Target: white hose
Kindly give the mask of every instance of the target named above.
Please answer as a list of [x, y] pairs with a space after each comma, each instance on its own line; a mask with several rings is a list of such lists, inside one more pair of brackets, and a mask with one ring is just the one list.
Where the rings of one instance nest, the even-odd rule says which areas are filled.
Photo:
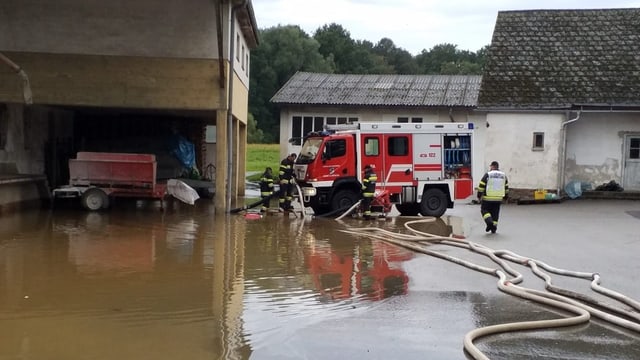
[[301, 214], [303, 218], [306, 216], [305, 209], [304, 200], [303, 198], [301, 189], [297, 183], [296, 181], [295, 183], [297, 190], [299, 201], [301, 205], [302, 211], [301, 209]]
[[358, 201], [346, 211], [343, 214], [336, 218], [336, 220], [340, 220], [349, 214], [360, 205], [361, 201], [360, 199], [359, 201]]
[[[413, 229], [411, 225], [435, 220], [434, 218], [405, 222], [404, 227], [414, 234], [401, 234], [374, 227], [340, 230], [361, 237], [365, 232], [367, 237], [382, 240], [418, 252], [443, 259], [499, 278], [497, 287], [503, 292], [575, 314], [569, 317], [536, 321], [528, 321], [493, 325], [473, 330], [465, 335], [463, 343], [464, 349], [475, 359], [488, 359], [474, 344], [474, 340], [484, 336], [507, 332], [571, 326], [588, 322], [592, 315], [614, 325], [640, 333], [640, 314], [615, 307], [610, 304], [602, 303], [583, 294], [579, 294], [553, 285], [550, 277], [545, 271], [559, 275], [590, 280], [592, 290], [639, 310], [640, 302], [614, 291], [605, 288], [600, 285], [600, 276], [595, 273], [573, 271], [555, 268], [541, 261], [518, 255], [508, 250], [495, 250], [480, 244], [452, 237], [434, 235]], [[434, 243], [463, 248], [486, 256], [500, 267], [490, 268], [429, 249]], [[536, 276], [544, 280], [547, 291], [541, 291], [515, 285], [523, 281], [523, 275], [511, 268], [509, 262], [529, 267]], [[610, 314], [604, 309], [623, 315], [623, 317]]]

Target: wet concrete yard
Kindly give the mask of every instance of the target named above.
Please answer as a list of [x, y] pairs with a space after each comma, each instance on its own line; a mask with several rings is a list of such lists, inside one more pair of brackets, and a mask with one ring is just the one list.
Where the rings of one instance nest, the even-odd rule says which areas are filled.
[[[144, 358], [167, 359], [464, 359], [463, 338], [469, 331], [486, 325], [562, 317], [566, 313], [503, 293], [497, 287], [497, 278], [435, 257], [418, 253], [367, 236], [365, 230], [354, 236], [339, 230], [376, 226], [398, 233], [407, 233], [403, 223], [414, 219], [393, 217], [374, 221], [298, 218], [276, 215], [250, 221], [239, 215], [216, 215], [208, 202], [193, 207], [176, 204], [161, 212], [156, 205], [122, 206], [101, 214], [72, 209], [33, 211], [0, 217], [0, 359], [115, 359]], [[423, 232], [445, 235], [451, 232], [493, 249], [506, 249], [563, 269], [600, 273], [602, 285], [638, 300], [640, 295], [638, 284], [640, 240], [640, 201], [574, 200], [557, 204], [504, 206], [497, 235], [485, 234], [478, 206], [460, 203], [437, 222], [414, 225]], [[477, 346], [491, 359], [640, 359], [639, 334], [596, 319], [583, 326], [501, 334], [476, 340]], [[495, 267], [487, 258], [459, 248], [435, 244], [428, 249]], [[589, 282], [554, 276], [554, 283], [599, 298], [589, 288]], [[522, 286], [543, 290], [544, 283], [523, 266], [514, 266], [525, 275]]]

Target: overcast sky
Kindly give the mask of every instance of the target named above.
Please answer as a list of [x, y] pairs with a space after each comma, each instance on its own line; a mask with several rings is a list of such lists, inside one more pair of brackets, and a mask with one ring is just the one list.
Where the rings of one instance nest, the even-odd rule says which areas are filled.
[[375, 44], [383, 37], [390, 38], [396, 46], [404, 49], [416, 56], [424, 49], [429, 50], [435, 45], [445, 43], [457, 45], [460, 50], [476, 51], [490, 43], [496, 18], [498, 12], [508, 10], [625, 8], [640, 7], [640, 0], [631, 1], [609, 0], [555, 0], [421, 0], [252, 0], [258, 26], [262, 29], [280, 25], [298, 25], [311, 37], [316, 29], [326, 24], [336, 23], [341, 25], [348, 31], [354, 40], [367, 40]]

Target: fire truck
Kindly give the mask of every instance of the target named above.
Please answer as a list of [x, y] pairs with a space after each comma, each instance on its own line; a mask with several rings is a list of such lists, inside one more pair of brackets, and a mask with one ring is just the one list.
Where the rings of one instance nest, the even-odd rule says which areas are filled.
[[[351, 124], [327, 126], [324, 131], [309, 133], [305, 138], [294, 167], [296, 178], [303, 196], [304, 206], [312, 208], [316, 215], [328, 214], [349, 208], [360, 199], [362, 178], [365, 165], [373, 165], [378, 179], [376, 193], [384, 193], [389, 203], [394, 205], [401, 215], [408, 216], [418, 215], [440, 217], [449, 208], [453, 207], [455, 199], [465, 199], [474, 193], [471, 171], [474, 123], [404, 123], [363, 122]], [[383, 209], [384, 214], [390, 210], [390, 206]]]

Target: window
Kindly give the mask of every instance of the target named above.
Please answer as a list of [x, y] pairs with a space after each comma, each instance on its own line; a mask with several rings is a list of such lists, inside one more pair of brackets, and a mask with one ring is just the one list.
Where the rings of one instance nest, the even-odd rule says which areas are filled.
[[209, 143], [214, 144], [216, 143], [217, 135], [217, 129], [215, 125], [208, 125], [206, 126], [205, 127], [205, 143]]
[[311, 132], [318, 132], [323, 130], [325, 125], [332, 125], [352, 123], [358, 122], [358, 117], [349, 117], [345, 116], [335, 117], [313, 116], [292, 116], [292, 122], [290, 143], [294, 145], [302, 145], [302, 138]]
[[236, 36], [236, 44], [235, 42], [236, 50], [236, 60], [240, 61], [240, 45], [239, 47], [240, 41], [240, 36], [238, 33]]
[[333, 158], [343, 156], [346, 154], [346, 141], [342, 139], [338, 140], [336, 140], [328, 141], [325, 147], [325, 152], [327, 152], [328, 157], [326, 158]]
[[409, 122], [409, 118], [407, 117], [398, 117], [397, 120], [398, 123], [407, 123]]
[[377, 138], [371, 137], [367, 137], [366, 136], [364, 145], [365, 151], [365, 156], [378, 156], [379, 154], [379, 139]]
[[245, 47], [243, 43], [242, 48], [242, 69], [244, 70], [246, 65], [245, 62], [246, 57], [245, 54]]
[[298, 145], [298, 146], [302, 144], [302, 117], [298, 116], [294, 116], [292, 119], [292, 134], [291, 143], [294, 145]]
[[249, 75], [249, 64], [250, 56], [249, 58], [249, 53], [247, 50], [246, 59], [246, 68], [245, 72], [248, 77]]
[[640, 159], [640, 138], [631, 138], [629, 144], [629, 159]]
[[408, 155], [408, 137], [389, 137], [388, 142], [388, 152], [390, 156], [404, 156]]
[[542, 132], [534, 132], [533, 135], [533, 143], [532, 150], [535, 151], [540, 151], [544, 150], [544, 133]]
[[421, 123], [423, 122], [423, 118], [421, 117], [412, 117], [411, 120], [412, 123]]

